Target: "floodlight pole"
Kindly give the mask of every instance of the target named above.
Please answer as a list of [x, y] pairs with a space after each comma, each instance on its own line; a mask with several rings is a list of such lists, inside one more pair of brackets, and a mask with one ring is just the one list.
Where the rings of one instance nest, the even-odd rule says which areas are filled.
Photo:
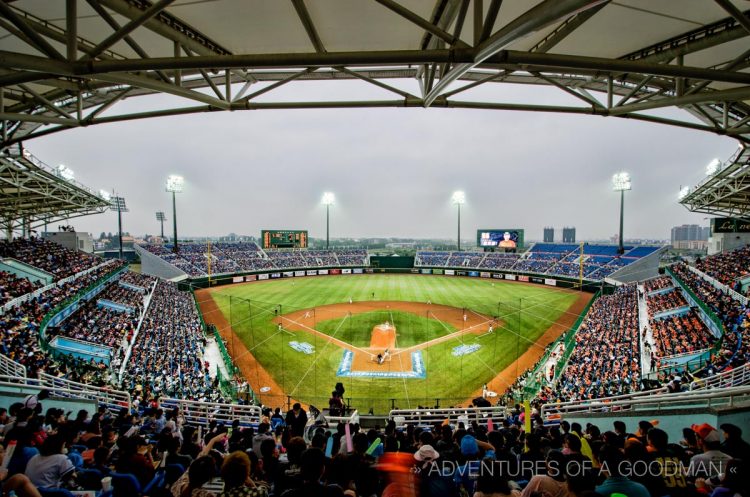
[[173, 238], [174, 236], [173, 245], [173, 252], [178, 253], [177, 227], [176, 208], [176, 192], [172, 190], [173, 202]]
[[457, 247], [457, 251], [460, 252], [461, 250], [460, 240], [461, 232], [461, 203], [457, 203], [458, 213], [458, 218]]
[[621, 194], [620, 211], [619, 234], [619, 242], [618, 253], [623, 255], [624, 251], [623, 234], [624, 212], [624, 189], [619, 190]]
[[118, 219], [118, 227], [119, 249], [119, 259], [122, 260], [123, 258], [123, 253], [122, 230], [122, 201], [119, 197], [117, 201]]
[[330, 204], [326, 204], [326, 248], [328, 251], [329, 247], [329, 212]]

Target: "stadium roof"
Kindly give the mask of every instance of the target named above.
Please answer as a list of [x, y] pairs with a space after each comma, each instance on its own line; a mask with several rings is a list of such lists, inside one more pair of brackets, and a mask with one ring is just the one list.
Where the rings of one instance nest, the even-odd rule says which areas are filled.
[[[750, 13], [747, 1], [735, 0], [393, 0], [115, 0], [0, 0], [0, 122], [4, 146], [69, 128], [144, 118], [218, 111], [367, 107], [434, 107], [555, 112], [619, 117], [702, 130], [750, 142]], [[382, 89], [382, 98], [351, 101], [318, 98], [305, 82], [355, 79]], [[532, 100], [522, 103], [503, 101], [503, 84], [526, 84], [550, 87], [570, 95], [571, 105], [544, 105]], [[149, 94], [167, 94], [178, 98], [145, 101], [145, 110], [119, 106], [122, 101]], [[272, 98], [274, 90], [285, 85], [295, 85], [294, 100], [282, 101]], [[495, 89], [493, 98], [477, 99], [471, 90], [481, 85]], [[664, 109], [683, 109], [682, 117], [665, 116]]]
[[69, 176], [65, 179], [65, 173], [54, 169], [45, 164], [25, 150], [14, 154], [14, 149], [7, 149], [0, 157], [0, 229], [10, 232], [20, 228], [26, 231], [57, 222], [86, 215], [101, 213], [109, 208], [110, 202], [74, 180]]

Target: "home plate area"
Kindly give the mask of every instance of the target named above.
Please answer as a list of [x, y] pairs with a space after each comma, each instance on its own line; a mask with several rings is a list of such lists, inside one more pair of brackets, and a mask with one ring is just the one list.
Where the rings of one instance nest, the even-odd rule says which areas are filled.
[[344, 350], [341, 362], [337, 371], [337, 376], [344, 377], [379, 378], [425, 378], [426, 374], [421, 351], [417, 349], [407, 353], [402, 353], [396, 346], [396, 329], [393, 324], [386, 322], [374, 327], [371, 333], [370, 348], [364, 349]]

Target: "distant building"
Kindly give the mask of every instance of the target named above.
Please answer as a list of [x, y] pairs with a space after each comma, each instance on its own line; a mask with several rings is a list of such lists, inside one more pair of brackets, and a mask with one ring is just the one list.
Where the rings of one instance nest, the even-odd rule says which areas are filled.
[[545, 243], [553, 243], [554, 241], [554, 228], [552, 227], [545, 227], [544, 230], [543, 239]]
[[696, 224], [686, 225], [674, 226], [671, 231], [671, 244], [674, 249], [705, 249], [708, 245], [708, 240], [710, 233], [710, 227], [702, 227]]
[[68, 249], [80, 251], [88, 253], [93, 253], [94, 249], [94, 245], [91, 233], [70, 231], [60, 231], [58, 232], [44, 232], [41, 236], [45, 239], [59, 244]]
[[576, 228], [574, 227], [564, 227], [563, 230], [563, 243], [575, 243], [576, 241]]

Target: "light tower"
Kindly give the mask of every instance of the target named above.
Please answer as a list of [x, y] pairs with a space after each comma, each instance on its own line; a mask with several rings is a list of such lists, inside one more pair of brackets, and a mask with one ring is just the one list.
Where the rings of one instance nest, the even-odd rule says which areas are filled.
[[161, 211], [157, 211], [159, 212], [156, 212], [156, 218], [159, 222], [160, 220], [161, 230], [161, 237], [163, 241], [164, 239], [164, 222], [166, 219], [165, 213]]
[[460, 239], [461, 237], [461, 207], [465, 202], [465, 193], [462, 191], [455, 191], [452, 196], [452, 203], [457, 206], [457, 212], [458, 216], [457, 218], [458, 222], [457, 245], [457, 250], [461, 251]]
[[167, 178], [166, 187], [166, 191], [172, 193], [173, 207], [173, 250], [176, 254], [178, 251], [177, 227], [176, 206], [176, 193], [179, 193], [183, 191], [184, 179], [182, 176], [175, 175], [171, 175]]
[[620, 172], [613, 175], [612, 181], [613, 191], [619, 191], [621, 195], [620, 210], [619, 237], [619, 244], [618, 253], [620, 254], [624, 253], [623, 232], [624, 210], [624, 191], [632, 189], [631, 180], [629, 174], [626, 172]]
[[322, 200], [322, 204], [326, 206], [326, 249], [329, 249], [329, 212], [330, 206], [335, 203], [335, 197], [333, 193], [329, 192], [324, 192]]

